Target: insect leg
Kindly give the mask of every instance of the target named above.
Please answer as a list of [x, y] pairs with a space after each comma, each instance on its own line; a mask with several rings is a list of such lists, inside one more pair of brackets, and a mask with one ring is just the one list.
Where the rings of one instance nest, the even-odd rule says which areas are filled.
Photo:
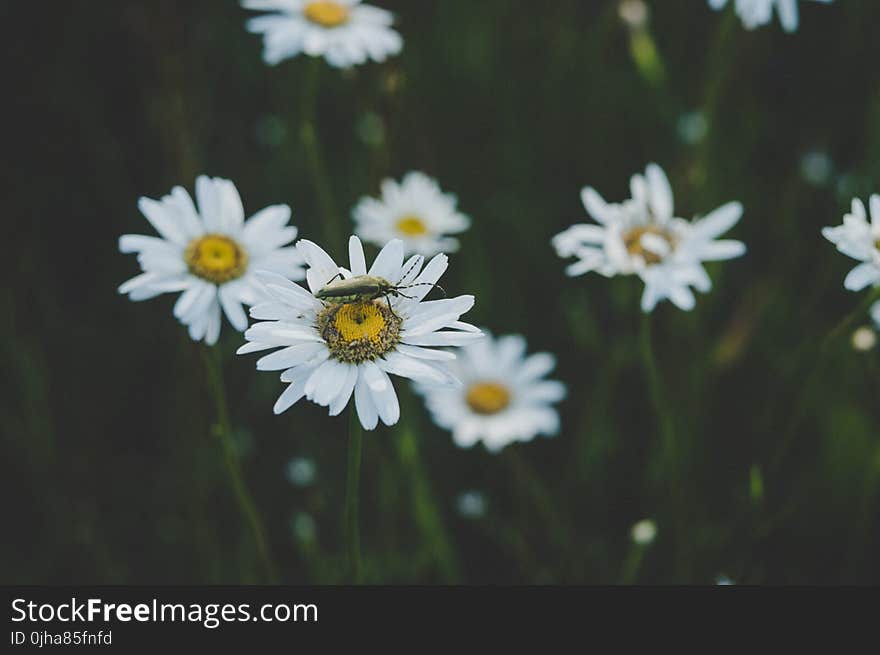
[[388, 307], [390, 314], [399, 320], [402, 320], [394, 311], [390, 302], [390, 292], [389, 294], [385, 294], [385, 297]]

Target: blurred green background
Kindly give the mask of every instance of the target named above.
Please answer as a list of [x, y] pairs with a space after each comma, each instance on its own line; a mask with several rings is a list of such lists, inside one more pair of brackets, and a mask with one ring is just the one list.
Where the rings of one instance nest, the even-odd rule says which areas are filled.
[[[749, 33], [730, 11], [712, 12], [703, 0], [654, 0], [646, 29], [629, 27], [613, 1], [375, 0], [395, 13], [406, 48], [390, 62], [343, 72], [320, 65], [318, 126], [340, 221], [361, 195], [376, 195], [380, 179], [418, 169], [436, 177], [474, 220], [442, 283], [451, 294], [474, 293], [478, 303], [467, 319], [496, 333], [525, 333], [531, 349], [560, 354], [556, 377], [569, 385], [559, 436], [511, 446], [498, 455], [455, 448], [398, 378], [405, 421], [366, 435], [360, 494], [364, 579], [374, 583], [713, 583], [723, 574], [738, 583], [877, 583], [880, 579], [880, 447], [877, 350], [856, 351], [845, 334], [821, 357], [819, 342], [861, 299], [841, 286], [852, 263], [819, 236], [821, 226], [838, 224], [852, 197], [880, 191], [880, 45], [876, 38], [880, 2], [802, 3], [800, 31], [788, 36], [776, 24]], [[171, 315], [172, 295], [135, 305], [115, 292], [137, 270], [135, 258], [117, 253], [117, 237], [151, 230], [135, 208], [138, 196], [156, 197], [205, 173], [235, 180], [249, 214], [271, 203], [289, 202], [301, 236], [325, 242], [301, 137], [307, 59], [263, 65], [260, 38], [243, 30], [247, 13], [230, 0], [97, 0], [86, 3], [2, 3], [7, 117], [3, 166], [6, 283], [0, 291], [0, 349], [5, 391], [1, 401], [4, 525], [0, 548], [0, 580], [5, 583], [231, 583], [263, 580], [252, 535], [240, 516], [211, 427], [215, 419], [199, 350]], [[730, 236], [747, 242], [748, 256], [709, 269], [716, 287], [688, 315], [665, 303], [654, 315], [655, 346], [679, 440], [674, 466], [665, 465], [639, 351], [638, 279], [568, 278], [548, 242], [553, 234], [585, 218], [577, 192], [589, 183], [611, 201], [625, 198], [629, 177], [651, 160], [664, 166], [674, 186], [679, 215], [703, 214], [731, 199], [744, 202], [745, 216]], [[304, 400], [279, 418], [270, 411], [282, 383], [254, 368], [254, 358], [232, 355], [243, 339], [225, 323], [221, 343], [233, 422], [248, 486], [265, 521], [282, 582], [344, 582], [343, 520], [347, 422]], [[657, 539], [647, 547], [633, 545], [629, 528], [644, 517], [657, 522]]]

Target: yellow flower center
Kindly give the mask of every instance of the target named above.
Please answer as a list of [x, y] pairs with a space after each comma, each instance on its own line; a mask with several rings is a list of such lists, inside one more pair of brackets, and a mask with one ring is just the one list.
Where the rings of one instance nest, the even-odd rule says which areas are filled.
[[359, 340], [368, 340], [373, 343], [378, 340], [379, 336], [386, 326], [386, 321], [376, 303], [357, 302], [342, 305], [336, 313], [333, 320], [333, 324], [342, 339], [348, 342]]
[[657, 226], [640, 226], [631, 229], [623, 234], [624, 245], [629, 253], [634, 256], [641, 256], [644, 261], [647, 265], [653, 265], [661, 262], [662, 258], [655, 253], [644, 248], [642, 244], [642, 239], [643, 235], [648, 234], [659, 236], [669, 244], [670, 250], [674, 250], [676, 243], [676, 239], [671, 233]]
[[330, 302], [318, 315], [317, 326], [319, 332], [328, 345], [332, 356], [341, 361], [349, 363], [357, 363], [378, 358], [394, 348], [399, 341], [402, 319], [393, 313], [384, 298], [373, 301], [359, 301], [344, 303]]
[[216, 284], [221, 284], [237, 278], [244, 274], [248, 261], [248, 256], [245, 250], [233, 240], [223, 235], [209, 234], [191, 241], [185, 249], [184, 258], [191, 273]]
[[466, 402], [475, 413], [488, 415], [497, 413], [504, 409], [510, 404], [511, 396], [509, 389], [500, 383], [487, 381], [472, 384], [467, 391], [466, 396]]
[[338, 26], [348, 21], [349, 17], [349, 8], [341, 3], [330, 0], [317, 0], [306, 4], [303, 10], [303, 14], [309, 21], [329, 28]]
[[398, 220], [397, 228], [399, 232], [407, 236], [421, 236], [427, 234], [428, 230], [424, 221], [415, 215], [407, 215]]

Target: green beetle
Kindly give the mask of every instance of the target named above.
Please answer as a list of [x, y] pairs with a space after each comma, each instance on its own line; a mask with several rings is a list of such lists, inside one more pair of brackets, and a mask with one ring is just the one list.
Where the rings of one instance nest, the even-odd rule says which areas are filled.
[[318, 299], [341, 303], [345, 303], [377, 299], [381, 297], [402, 295], [399, 290], [406, 287], [398, 287], [382, 277], [366, 275], [360, 275], [349, 278], [334, 278], [314, 294]]
[[[315, 297], [321, 300], [339, 303], [348, 303], [369, 301], [385, 297], [391, 310], [390, 296], [409, 298], [413, 298], [401, 292], [401, 290], [419, 286], [431, 286], [437, 288], [446, 296], [444, 289], [436, 284], [427, 282], [404, 285], [393, 283], [386, 279], [378, 276], [364, 275], [359, 275], [348, 278], [343, 278], [342, 273], [338, 273], [320, 289], [314, 293]], [[401, 279], [406, 278], [418, 262], [414, 261], [407, 271], [403, 275]]]
[[[348, 278], [343, 278], [340, 272], [313, 295], [317, 298], [326, 301], [338, 303], [348, 303], [370, 301], [384, 297], [388, 303], [388, 307], [391, 312], [390, 297], [413, 298], [401, 292], [402, 290], [418, 286], [431, 286], [437, 288], [446, 296], [444, 289], [437, 284], [425, 282], [403, 285], [393, 283], [383, 277], [368, 275], [359, 275]], [[402, 279], [406, 278], [417, 262], [413, 262], [412, 266], [403, 274]]]
[[360, 275], [349, 278], [334, 278], [314, 294], [316, 298], [329, 301], [343, 303], [371, 300], [389, 296], [411, 298], [400, 290], [420, 286], [430, 286], [435, 287], [443, 291], [442, 287], [434, 283], [419, 283], [399, 286], [382, 277], [367, 275]]

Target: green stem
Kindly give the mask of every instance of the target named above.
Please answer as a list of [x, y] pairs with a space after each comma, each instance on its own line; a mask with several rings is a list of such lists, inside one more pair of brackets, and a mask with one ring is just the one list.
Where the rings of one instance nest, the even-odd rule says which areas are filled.
[[829, 333], [823, 343], [823, 348], [827, 349], [842, 335], [846, 332], [859, 320], [864, 320], [867, 315], [872, 304], [880, 298], [880, 291], [873, 290], [867, 293], [857, 307], [840, 321]]
[[850, 554], [846, 559], [848, 570], [844, 574], [850, 579], [856, 581], [861, 566], [864, 562], [871, 530], [875, 527], [874, 518], [876, 514], [877, 493], [880, 488], [880, 446], [878, 446], [869, 460], [864, 480], [862, 497], [855, 524], [855, 533], [851, 541]]
[[[439, 511], [431, 493], [430, 484], [424, 469], [418, 448], [418, 444], [411, 423], [404, 417], [400, 424], [397, 444], [398, 456], [402, 466], [410, 482], [412, 508], [416, 522], [425, 544], [429, 547], [438, 567], [444, 583], [453, 584], [460, 580], [459, 565]], [[407, 401], [405, 409], [412, 404]]]
[[676, 439], [674, 426], [668, 401], [665, 396], [664, 387], [660, 375], [653, 347], [653, 340], [652, 313], [642, 313], [641, 347], [651, 398], [659, 425], [663, 448], [664, 464], [672, 468], [676, 460]]
[[721, 90], [726, 82], [736, 58], [729, 56], [736, 37], [738, 19], [733, 11], [728, 11], [721, 20], [712, 40], [713, 48], [707, 60], [706, 73], [707, 80], [703, 100], [703, 110], [710, 119], [714, 119], [716, 110], [720, 100]]
[[349, 440], [347, 482], [345, 510], [345, 521], [350, 577], [353, 584], [361, 583], [360, 547], [359, 540], [359, 490], [362, 453], [363, 431], [355, 408], [352, 404], [349, 419]]
[[329, 247], [344, 247], [344, 235], [338, 219], [333, 198], [332, 188], [318, 134], [317, 119], [318, 84], [321, 62], [319, 58], [313, 58], [308, 63], [307, 79], [304, 88], [302, 119], [300, 134], [304, 147], [311, 180], [317, 199], [324, 230], [324, 235]]
[[559, 551], [564, 566], [568, 566], [572, 561], [571, 552], [577, 548], [570, 526], [572, 521], [566, 519], [560, 510], [560, 506], [551, 493], [542, 479], [527, 460], [523, 459], [514, 443], [504, 448], [503, 455], [516, 482], [517, 489], [527, 495], [530, 502], [539, 513], [549, 535], [555, 543]]
[[619, 584], [624, 585], [630, 585], [636, 582], [646, 548], [638, 544], [632, 544], [621, 571], [619, 580]]
[[631, 28], [629, 38], [630, 54], [639, 72], [648, 84], [657, 88], [663, 87], [666, 77], [666, 69], [651, 32], [644, 26]]
[[217, 415], [217, 422], [214, 431], [220, 442], [226, 467], [239, 508], [251, 530], [264, 571], [266, 582], [277, 583], [277, 573], [269, 548], [264, 526], [244, 482], [238, 455], [233, 438], [223, 379], [221, 353], [219, 347], [215, 346], [203, 351], [210, 389], [214, 397]]
[[687, 545], [683, 482], [680, 470], [681, 465], [675, 425], [671, 405], [666, 395], [653, 347], [653, 322], [651, 313], [643, 313], [641, 329], [641, 348], [650, 394], [659, 428], [661, 440], [660, 454], [658, 458], [660, 475], [669, 482], [669, 513], [676, 554], [676, 582], [684, 583], [690, 572], [689, 555], [686, 551]]
[[819, 346], [818, 351], [808, 351], [815, 359], [814, 364], [808, 375], [806, 381], [802, 386], [803, 392], [796, 403], [789, 422], [785, 430], [774, 455], [770, 462], [770, 470], [775, 472], [781, 464], [789, 450], [796, 436], [812, 397], [814, 388], [821, 378], [821, 374], [825, 371], [825, 364], [832, 347], [842, 335], [846, 334], [855, 322], [865, 317], [870, 307], [880, 296], [880, 290], [874, 290], [865, 296], [856, 308], [837, 323], [828, 333]]

